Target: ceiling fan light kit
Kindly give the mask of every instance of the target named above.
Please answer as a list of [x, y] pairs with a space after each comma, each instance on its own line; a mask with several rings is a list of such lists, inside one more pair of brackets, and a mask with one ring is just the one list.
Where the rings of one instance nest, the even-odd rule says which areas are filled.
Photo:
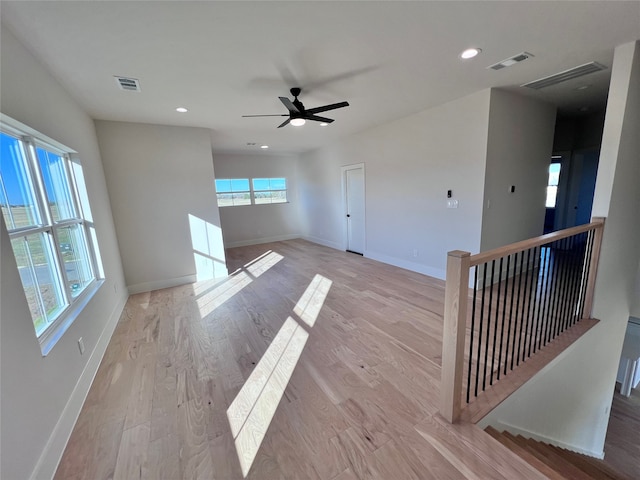
[[305, 124], [307, 120], [311, 120], [327, 124], [331, 123], [335, 120], [328, 118], [319, 116], [316, 114], [328, 111], [349, 106], [349, 103], [345, 101], [333, 104], [317, 107], [307, 110], [298, 98], [301, 92], [301, 88], [290, 88], [290, 93], [295, 97], [293, 101], [286, 97], [279, 97], [280, 100], [290, 113], [286, 114], [256, 115], [245, 115], [242, 117], [256, 117], [279, 116], [290, 117], [277, 127], [281, 128], [289, 124], [296, 126], [301, 126]]

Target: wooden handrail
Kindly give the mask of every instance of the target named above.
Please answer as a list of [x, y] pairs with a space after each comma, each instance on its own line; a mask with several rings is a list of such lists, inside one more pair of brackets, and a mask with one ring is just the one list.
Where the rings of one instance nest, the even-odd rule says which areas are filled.
[[553, 232], [543, 235], [486, 251], [470, 256], [470, 267], [475, 266], [532, 248], [565, 238], [592, 230], [602, 230], [604, 223], [604, 218], [600, 217], [594, 217], [591, 223]]
[[441, 415], [452, 424], [459, 421], [462, 410], [462, 388], [464, 361], [464, 348], [467, 329], [467, 306], [469, 298], [469, 277], [471, 268], [536, 247], [593, 230], [593, 242], [587, 271], [588, 275], [584, 296], [583, 317], [587, 318], [591, 316], [596, 277], [605, 219], [601, 217], [594, 217], [591, 223], [554, 232], [474, 255], [463, 251], [452, 251], [448, 253], [446, 278], [441, 381]]

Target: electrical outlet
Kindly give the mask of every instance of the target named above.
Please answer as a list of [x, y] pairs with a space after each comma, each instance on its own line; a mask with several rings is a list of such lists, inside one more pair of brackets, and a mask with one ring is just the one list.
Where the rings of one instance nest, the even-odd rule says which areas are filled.
[[84, 344], [83, 339], [81, 336], [78, 340], [78, 344], [79, 350], [81, 355], [83, 355], [85, 351], [85, 347]]

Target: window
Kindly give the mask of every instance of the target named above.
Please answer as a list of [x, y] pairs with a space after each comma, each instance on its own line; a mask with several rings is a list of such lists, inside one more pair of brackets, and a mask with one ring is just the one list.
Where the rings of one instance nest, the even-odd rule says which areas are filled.
[[81, 166], [77, 159], [71, 157], [72, 152], [25, 127], [25, 131], [3, 123], [0, 127], [0, 203], [36, 333], [45, 354], [71, 323], [92, 292], [96, 289], [103, 272]]
[[549, 172], [548, 185], [546, 191], [546, 208], [555, 208], [557, 199], [557, 192], [558, 188], [561, 165], [560, 163], [551, 163], [549, 167]]
[[282, 203], [287, 203], [287, 191], [286, 178], [253, 178], [250, 185], [249, 179], [216, 179], [215, 181], [218, 203], [219, 207], [242, 205]]
[[216, 179], [215, 181], [218, 203], [218, 207], [242, 205], [251, 205], [251, 197], [248, 179]]
[[287, 202], [286, 189], [286, 178], [254, 178], [252, 180], [255, 203], [257, 204], [274, 203], [283, 203]]

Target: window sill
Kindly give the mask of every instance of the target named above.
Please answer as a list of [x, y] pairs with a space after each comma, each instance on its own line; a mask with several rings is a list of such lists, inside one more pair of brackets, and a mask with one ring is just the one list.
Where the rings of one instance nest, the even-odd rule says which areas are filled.
[[67, 308], [48, 330], [43, 333], [39, 340], [42, 356], [47, 356], [59, 340], [82, 312], [82, 311], [104, 283], [105, 279], [100, 279], [89, 285], [82, 294], [78, 297], [74, 303]]

